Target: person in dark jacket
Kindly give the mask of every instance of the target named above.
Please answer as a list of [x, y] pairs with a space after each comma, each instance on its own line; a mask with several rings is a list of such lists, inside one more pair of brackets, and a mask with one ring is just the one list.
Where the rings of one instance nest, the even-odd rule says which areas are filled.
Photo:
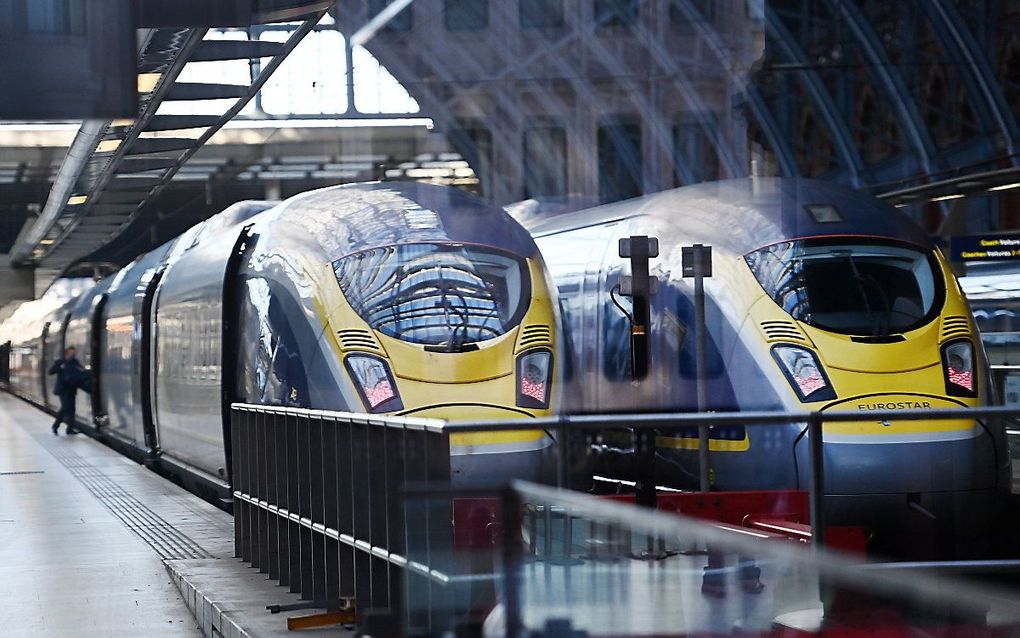
[[76, 350], [73, 346], [65, 349], [63, 358], [54, 362], [48, 371], [49, 375], [57, 375], [53, 390], [60, 400], [60, 408], [52, 427], [53, 434], [57, 435], [61, 421], [66, 422], [66, 433], [69, 435], [79, 433], [75, 427], [76, 393], [86, 373], [76, 356]]

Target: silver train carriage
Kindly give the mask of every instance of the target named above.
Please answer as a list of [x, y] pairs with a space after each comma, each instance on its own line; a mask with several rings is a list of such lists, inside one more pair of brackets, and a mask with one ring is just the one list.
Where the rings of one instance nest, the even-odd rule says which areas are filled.
[[[558, 289], [567, 353], [564, 408], [571, 412], [696, 411], [695, 316], [692, 279], [682, 277], [682, 248], [698, 243], [713, 247], [713, 275], [705, 281], [708, 411], [870, 410], [981, 405], [990, 397], [983, 350], [970, 310], [946, 261], [922, 231], [898, 210], [870, 197], [829, 183], [802, 179], [758, 178], [699, 184], [591, 209], [525, 222], [542, 251]], [[920, 555], [973, 554], [981, 544], [980, 534], [1008, 483], [1009, 460], [1002, 426], [985, 421], [879, 421], [824, 426], [826, 504], [829, 524], [865, 524], [874, 531], [877, 550]], [[808, 488], [809, 445], [803, 423], [780, 427], [714, 427], [709, 436], [713, 487], [723, 490]], [[650, 297], [646, 374], [635, 380], [631, 347], [631, 299], [620, 293], [631, 268], [619, 255], [619, 239], [631, 236], [657, 237], [660, 255], [649, 262], [657, 290]], [[660, 482], [693, 489], [698, 486], [697, 431], [689, 429], [657, 433], [657, 472]], [[627, 459], [607, 455], [618, 465]]]
[[[224, 494], [230, 477], [225, 449], [229, 404], [234, 401], [344, 411], [485, 420], [545, 416], [557, 409], [559, 358], [555, 310], [545, 269], [531, 236], [506, 213], [456, 189], [413, 183], [345, 185], [302, 194], [280, 203], [242, 202], [203, 222], [75, 297], [25, 303], [2, 329], [12, 341], [11, 390], [44, 407], [53, 408], [52, 381], [44, 372], [65, 346], [75, 346], [80, 360], [94, 374], [93, 394], [78, 402], [78, 421], [99, 426], [130, 453], [157, 462], [195, 488]], [[503, 474], [536, 478], [544, 471], [550, 440], [543, 432], [453, 435], [451, 469], [454, 479], [480, 475], [491, 480]]]

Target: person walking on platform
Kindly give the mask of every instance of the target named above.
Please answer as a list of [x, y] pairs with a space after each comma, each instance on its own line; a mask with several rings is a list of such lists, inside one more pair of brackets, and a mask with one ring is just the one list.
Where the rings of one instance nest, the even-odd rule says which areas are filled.
[[77, 391], [87, 373], [76, 357], [76, 350], [73, 346], [65, 349], [63, 358], [54, 362], [48, 371], [49, 375], [57, 375], [53, 390], [60, 400], [60, 408], [52, 427], [53, 435], [57, 435], [61, 421], [66, 422], [66, 433], [69, 435], [79, 433], [75, 426], [75, 404]]

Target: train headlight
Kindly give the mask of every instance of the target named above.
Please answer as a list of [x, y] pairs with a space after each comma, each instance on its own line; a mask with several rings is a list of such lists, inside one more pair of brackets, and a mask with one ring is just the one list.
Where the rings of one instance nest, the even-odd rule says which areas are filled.
[[403, 405], [393, 378], [385, 361], [377, 357], [366, 355], [350, 355], [345, 360], [345, 365], [354, 380], [364, 405], [373, 413], [390, 412], [402, 409]]
[[973, 347], [970, 341], [965, 340], [948, 343], [942, 347], [942, 359], [947, 394], [955, 396], [976, 397], [976, 384]]
[[791, 345], [777, 345], [772, 348], [772, 354], [782, 371], [797, 393], [802, 402], [809, 402], [835, 399], [836, 395], [821, 365], [812, 351], [805, 348]]
[[549, 403], [552, 367], [552, 352], [545, 350], [534, 350], [521, 355], [517, 360], [516, 370], [517, 374], [517, 405], [521, 407], [536, 408], [547, 408]]

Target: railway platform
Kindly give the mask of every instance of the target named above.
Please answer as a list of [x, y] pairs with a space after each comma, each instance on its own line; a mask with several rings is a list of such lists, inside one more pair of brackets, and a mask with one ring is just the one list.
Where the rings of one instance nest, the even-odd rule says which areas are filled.
[[[233, 557], [233, 517], [86, 436], [53, 435], [50, 430], [51, 416], [18, 399], [0, 392], [0, 562], [4, 567], [4, 577], [0, 579], [0, 633], [7, 637], [76, 636], [87, 638], [120, 635], [183, 636], [273, 636], [287, 631], [285, 614], [269, 615], [265, 605], [297, 603], [296, 597]], [[315, 630], [314, 635], [348, 635], [343, 629]]]

